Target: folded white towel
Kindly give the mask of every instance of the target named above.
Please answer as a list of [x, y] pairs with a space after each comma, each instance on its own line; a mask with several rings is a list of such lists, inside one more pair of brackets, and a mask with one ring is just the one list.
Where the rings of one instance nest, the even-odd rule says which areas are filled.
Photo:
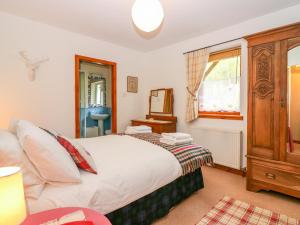
[[193, 140], [193, 138], [188, 138], [180, 140], [175, 140], [167, 138], [160, 138], [160, 142], [170, 145], [174, 145], [187, 144], [191, 144]]
[[152, 128], [148, 126], [144, 125], [139, 125], [141, 126], [128, 126], [127, 129], [130, 129], [138, 131], [145, 131], [152, 130]]
[[165, 138], [169, 138], [175, 140], [183, 140], [188, 138], [192, 138], [192, 136], [190, 134], [177, 132], [178, 133], [162, 133], [162, 137]]

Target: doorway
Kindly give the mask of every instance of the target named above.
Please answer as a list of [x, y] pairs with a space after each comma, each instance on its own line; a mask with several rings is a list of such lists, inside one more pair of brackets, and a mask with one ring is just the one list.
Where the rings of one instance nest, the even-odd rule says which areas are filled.
[[100, 59], [92, 58], [84, 56], [75, 55], [75, 134], [76, 138], [81, 138], [101, 136], [117, 132], [116, 126], [117, 128], [116, 89], [116, 63]]

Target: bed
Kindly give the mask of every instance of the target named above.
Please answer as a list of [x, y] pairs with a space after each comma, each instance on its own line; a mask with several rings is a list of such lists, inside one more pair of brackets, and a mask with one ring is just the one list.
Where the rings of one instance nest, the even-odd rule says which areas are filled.
[[33, 213], [53, 208], [60, 207], [77, 206], [91, 208], [107, 215], [114, 225], [123, 224], [151, 224], [154, 220], [167, 214], [170, 208], [179, 202], [204, 186], [202, 176], [201, 169], [199, 168], [183, 176], [182, 166], [173, 154], [160, 146], [133, 136], [123, 135], [111, 135], [94, 138], [75, 139], [90, 152], [97, 166], [98, 171], [97, 175], [82, 171], [80, 173], [82, 182], [79, 184], [47, 184], [39, 198], [40, 199], [27, 199], [29, 207], [30, 213]]
[[98, 174], [89, 173], [81, 170], [80, 173], [82, 182], [79, 184], [65, 185], [51, 184], [46, 186], [38, 200], [29, 201], [30, 208], [31, 212], [35, 212], [56, 207], [75, 206], [88, 207], [97, 210], [104, 214], [109, 213], [126, 205], [148, 194], [180, 177], [181, 173], [181, 167], [175, 158], [168, 151], [161, 151], [159, 147], [128, 136], [109, 135], [101, 137], [81, 139], [78, 140], [91, 154], [97, 166]]
[[166, 215], [171, 208], [189, 195], [203, 187], [203, 182], [201, 170], [201, 166], [212, 162], [212, 155], [207, 149], [191, 144], [184, 144], [173, 146], [160, 142], [160, 135], [155, 133], [128, 135], [111, 135], [93, 138], [77, 139], [70, 139], [54, 132], [40, 128], [28, 121], [20, 120], [13, 123], [10, 130], [0, 130], [0, 166], [20, 166], [23, 176], [24, 190], [29, 212], [34, 213], [60, 207], [84, 207], [93, 209], [107, 216], [114, 225], [135, 224], [150, 224], [156, 219]]

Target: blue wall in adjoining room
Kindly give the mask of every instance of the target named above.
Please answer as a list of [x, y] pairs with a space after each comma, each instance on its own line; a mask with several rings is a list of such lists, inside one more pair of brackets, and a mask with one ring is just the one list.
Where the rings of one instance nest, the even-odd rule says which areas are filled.
[[[91, 107], [87, 108], [82, 108], [81, 107], [80, 112], [81, 128], [83, 128], [85, 123], [85, 118], [86, 120], [86, 128], [96, 126], [98, 127], [98, 121], [94, 120], [91, 118], [91, 114], [97, 113], [98, 114], [109, 114], [110, 116], [110, 117], [104, 120], [104, 132], [107, 130], [111, 130], [111, 108], [103, 107]], [[83, 136], [83, 129], [81, 129], [81, 136]]]

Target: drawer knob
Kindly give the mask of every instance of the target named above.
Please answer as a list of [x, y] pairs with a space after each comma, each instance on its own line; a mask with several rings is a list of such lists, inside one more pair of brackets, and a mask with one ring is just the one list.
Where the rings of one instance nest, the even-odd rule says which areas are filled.
[[276, 175], [271, 173], [265, 173], [265, 175], [268, 179], [272, 179], [275, 180], [276, 179]]

